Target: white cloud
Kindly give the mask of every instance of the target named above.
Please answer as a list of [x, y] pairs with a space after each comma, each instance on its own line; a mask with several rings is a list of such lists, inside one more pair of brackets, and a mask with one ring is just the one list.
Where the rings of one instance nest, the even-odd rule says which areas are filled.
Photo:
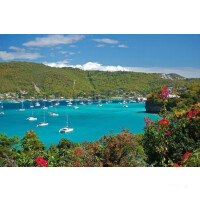
[[56, 63], [50, 63], [46, 62], [43, 64], [53, 67], [67, 67], [78, 68], [84, 70], [91, 70], [108, 71], [112, 71], [110, 72], [117, 71], [131, 71], [135, 72], [154, 73], [165, 73], [167, 74], [172, 73], [176, 73], [185, 77], [190, 78], [200, 78], [200, 70], [199, 68], [189, 67], [172, 68], [156, 67], [131, 67], [115, 66], [103, 66], [103, 65], [96, 62], [87, 62], [86, 64], [82, 65], [71, 65], [67, 64], [70, 62], [67, 60], [63, 60], [65, 61], [54, 62]]
[[122, 44], [117, 46], [120, 48], [128, 48], [128, 46]]
[[39, 53], [35, 52], [36, 53], [25, 52], [27, 51], [23, 48], [15, 47], [16, 46], [12, 46], [8, 48], [11, 50], [14, 50], [14, 52], [0, 51], [0, 60], [1, 58], [4, 62], [5, 61], [16, 59], [27, 59], [31, 60], [36, 59], [40, 57], [42, 57]]
[[46, 47], [58, 45], [65, 44], [69, 44], [77, 42], [85, 37], [82, 35], [66, 35], [68, 36], [60, 35], [50, 35], [43, 37], [38, 37], [34, 39], [36, 40], [29, 41], [25, 43], [23, 43], [23, 45], [28, 47], [31, 46], [42, 47]]
[[66, 60], [54, 62], [43, 62], [43, 64], [44, 64], [51, 67], [58, 67], [59, 68], [66, 67], [70, 60], [68, 59]]
[[109, 38], [106, 38], [102, 39], [93, 39], [94, 41], [102, 43], [111, 44], [116, 44], [119, 42], [117, 40], [107, 39]]
[[96, 47], [104, 47], [106, 45], [104, 44], [100, 44], [96, 45]]

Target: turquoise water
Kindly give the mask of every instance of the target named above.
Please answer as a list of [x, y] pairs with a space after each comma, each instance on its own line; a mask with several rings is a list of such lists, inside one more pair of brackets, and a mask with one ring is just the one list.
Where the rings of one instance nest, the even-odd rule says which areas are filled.
[[[78, 105], [80, 109], [73, 109], [73, 106], [67, 107], [65, 101], [61, 102], [59, 106], [56, 106], [56, 109], [59, 116], [50, 116], [47, 112], [55, 112], [55, 108], [50, 108], [45, 110], [46, 116], [46, 121], [50, 125], [43, 127], [35, 127], [39, 122], [43, 122], [44, 116], [44, 110], [39, 107], [34, 107], [34, 116], [39, 119], [36, 121], [27, 121], [26, 118], [32, 116], [32, 109], [28, 107], [30, 107], [30, 102], [26, 101], [24, 104], [26, 109], [25, 111], [18, 111], [22, 104], [8, 103], [4, 103], [4, 110], [5, 115], [0, 115], [0, 132], [8, 135], [9, 137], [14, 136], [18, 136], [23, 137], [27, 130], [33, 130], [38, 134], [41, 141], [49, 147], [51, 143], [57, 144], [61, 138], [66, 138], [74, 142], [93, 141], [96, 139], [100, 139], [104, 134], [109, 134], [112, 129], [114, 134], [121, 132], [120, 128], [124, 127], [129, 128], [132, 133], [136, 133], [143, 132], [144, 122], [144, 117], [150, 117], [154, 119], [160, 118], [153, 114], [149, 114], [145, 113], [145, 103], [132, 103], [126, 104], [130, 107], [124, 108], [122, 104], [115, 103], [105, 104], [104, 103], [102, 107], [98, 107], [97, 104], [87, 105]], [[75, 131], [65, 134], [57, 132], [62, 128], [66, 126], [66, 112], [68, 108], [69, 123], [71, 127], [75, 129], [73, 130]], [[46, 101], [46, 106], [50, 106], [50, 103]], [[40, 102], [41, 106], [43, 105], [43, 102]]]

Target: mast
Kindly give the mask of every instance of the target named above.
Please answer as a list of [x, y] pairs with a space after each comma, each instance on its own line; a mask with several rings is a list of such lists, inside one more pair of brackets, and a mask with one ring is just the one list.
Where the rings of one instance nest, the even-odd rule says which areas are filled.
[[44, 124], [45, 122], [45, 108], [44, 110]]
[[68, 126], [68, 107], [67, 110], [67, 117], [66, 115], [67, 121], [67, 128]]

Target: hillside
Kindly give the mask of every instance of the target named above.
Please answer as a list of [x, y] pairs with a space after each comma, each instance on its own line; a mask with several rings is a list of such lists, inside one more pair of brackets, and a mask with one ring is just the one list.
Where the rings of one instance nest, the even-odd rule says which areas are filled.
[[57, 96], [72, 96], [73, 92], [73, 84], [76, 79], [75, 94], [79, 96], [93, 96], [98, 94], [111, 95], [116, 95], [125, 92], [130, 92], [137, 91], [143, 93], [148, 92], [159, 87], [164, 84], [176, 88], [182, 88], [192, 86], [196, 86], [200, 85], [200, 79], [185, 79], [185, 78], [175, 74], [169, 74], [163, 77], [163, 74], [156, 73], [150, 74], [151, 73], [128, 72], [113, 72], [91, 71], [84, 71], [79, 69], [69, 68], [55, 68], [47, 66], [43, 64], [28, 62], [8, 62], [4, 63], [0, 63], [0, 93], [11, 92], [19, 92], [23, 90], [27, 91], [31, 95], [38, 94], [38, 90], [43, 94], [49, 95], [54, 94]]

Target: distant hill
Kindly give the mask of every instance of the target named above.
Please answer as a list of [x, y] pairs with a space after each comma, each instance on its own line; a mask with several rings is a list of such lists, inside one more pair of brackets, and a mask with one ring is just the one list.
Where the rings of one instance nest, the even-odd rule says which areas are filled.
[[200, 85], [200, 79], [187, 79], [179, 75], [175, 74], [146, 73], [132, 72], [114, 72], [92, 71], [84, 71], [79, 69], [69, 68], [56, 68], [47, 66], [43, 64], [28, 62], [7, 62], [3, 63], [0, 63], [0, 93], [11, 92], [19, 92], [25, 90], [31, 95], [37, 94], [39, 93], [48, 95], [53, 94], [57, 96], [72, 96], [73, 92], [73, 84], [76, 79], [75, 94], [81, 96], [92, 96], [96, 94], [113, 95], [119, 94], [125, 92], [132, 92], [137, 91], [141, 93], [145, 93], [158, 88], [162, 85], [171, 86], [175, 88], [182, 88], [192, 86], [196, 86]]

